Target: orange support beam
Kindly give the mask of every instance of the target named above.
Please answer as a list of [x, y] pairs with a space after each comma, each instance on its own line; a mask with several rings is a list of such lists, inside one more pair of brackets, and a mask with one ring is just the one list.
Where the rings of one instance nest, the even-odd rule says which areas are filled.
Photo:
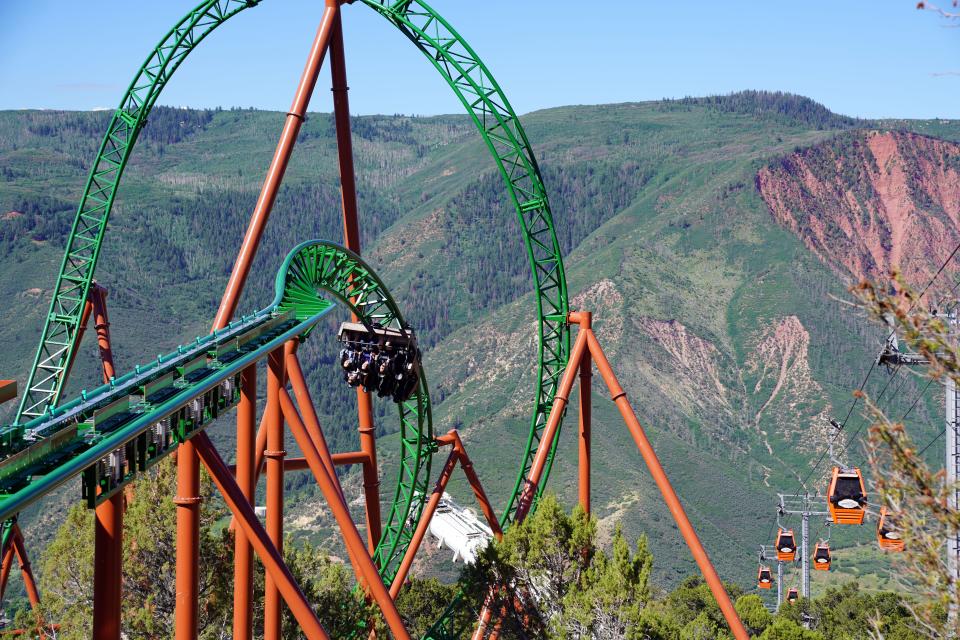
[[632, 408], [598, 341], [590, 329], [585, 331], [589, 347], [589, 352], [635, 442], [677, 525], [717, 602], [736, 640], [749, 640], [749, 636], [738, 615], [713, 565], [687, 516], [683, 507]]
[[[579, 504], [589, 516], [591, 509], [591, 442], [592, 420], [591, 394], [592, 378], [592, 361], [586, 354], [580, 359], [579, 370], [580, 379], [579, 392], [579, 432], [578, 445], [579, 457], [578, 474]], [[569, 315], [569, 322], [579, 324], [581, 331], [592, 329], [592, 312], [574, 312]]]
[[[335, 128], [337, 142], [344, 230], [344, 243], [347, 248], [360, 255], [361, 246], [358, 217], [355, 174], [353, 159], [347, 79], [341, 16], [337, 14], [334, 19], [330, 48], [330, 59]], [[363, 486], [365, 498], [365, 511], [369, 554], [373, 554], [381, 536], [381, 519], [375, 430], [371, 396], [359, 386], [356, 391], [357, 399], [360, 448], [367, 458], [363, 468]]]
[[333, 480], [342, 500], [344, 495], [335, 470], [335, 465], [327, 444], [299, 361], [295, 353], [289, 353], [286, 360], [286, 372], [298, 405], [302, 411], [305, 427], [314, 445], [322, 454], [322, 461], [329, 475]]
[[[77, 335], [75, 341], [75, 345], [80, 345], [85, 334], [90, 318], [93, 313], [93, 284], [88, 292], [77, 330]], [[69, 378], [78, 350], [75, 348], [72, 353], [71, 357], [66, 366], [64, 374], [64, 382], [66, 382]]]
[[16, 398], [18, 394], [16, 380], [0, 380], [0, 404], [1, 404]]
[[0, 562], [0, 600], [2, 600], [9, 580], [9, 576], [13, 561], [14, 555], [14, 547], [11, 533], [7, 546], [2, 550], [2, 562]]
[[364, 548], [363, 541], [337, 488], [337, 481], [328, 474], [323, 458], [329, 456], [328, 452], [322, 454], [312, 440], [285, 389], [279, 393], [283, 410], [298, 446], [302, 450], [340, 529], [359, 580], [369, 589], [370, 594], [379, 607], [393, 635], [396, 640], [409, 640], [410, 636], [400, 615], [370, 556]]
[[554, 398], [554, 402], [542, 435], [531, 468], [519, 498], [515, 519], [518, 524], [524, 520], [531, 507], [538, 489], [548, 455], [569, 401], [569, 395], [579, 369], [579, 363], [587, 348], [587, 332], [580, 331], [571, 352], [570, 359]]
[[429, 499], [421, 515], [416, 528], [390, 588], [390, 597], [396, 599], [405, 581], [416, 554], [422, 542], [437, 507], [449, 480], [458, 461], [458, 452], [452, 448], [443, 467]]
[[[280, 395], [283, 390], [285, 353], [288, 348], [287, 344], [281, 349], [276, 349], [268, 357], [266, 416], [267, 448], [263, 454], [266, 459], [266, 530], [277, 551], [282, 555], [283, 545], [284, 455], [284, 422], [280, 402]], [[282, 614], [280, 592], [277, 586], [268, 575], [265, 580], [264, 595], [264, 640], [280, 640], [282, 633]]]
[[191, 439], [199, 456], [232, 513], [239, 528], [243, 530], [264, 566], [267, 573], [275, 583], [283, 598], [300, 627], [300, 630], [308, 640], [330, 640], [312, 609], [310, 604], [283, 560], [282, 556], [273, 544], [256, 515], [253, 508], [245, 498], [242, 491], [235, 481], [226, 464], [214, 447], [205, 432], [200, 432]]
[[[243, 370], [240, 391], [240, 400], [237, 411], [237, 456], [236, 481], [248, 504], [253, 505], [255, 498], [256, 483], [254, 475], [254, 459], [256, 408], [257, 398], [256, 363]], [[238, 640], [252, 640], [253, 634], [253, 557], [252, 548], [245, 532], [240, 528], [234, 528], [234, 544], [235, 548], [234, 565], [234, 598], [233, 639]]]
[[106, 300], [108, 293], [106, 289], [94, 282], [90, 290], [90, 296], [92, 300], [94, 323], [102, 366], [104, 383], [108, 383], [115, 375], [115, 370], [109, 328], [110, 324], [107, 309]]
[[225, 327], [233, 318], [260, 242], [291, 156], [309, 104], [325, 54], [329, 46], [334, 19], [338, 16], [338, 3], [328, 1], [321, 17], [321, 21], [289, 111], [276, 149], [262, 187], [212, 327], [218, 329]]
[[199, 550], [200, 494], [199, 461], [196, 449], [192, 441], [187, 441], [177, 449], [177, 494], [173, 500], [176, 505], [177, 519], [175, 627], [175, 640], [196, 640], [198, 636], [199, 570]]
[[124, 492], [118, 492], [97, 506], [95, 512], [94, 598], [93, 625], [94, 638], [98, 640], [119, 640], [121, 636], [122, 572], [122, 560], [123, 552], [122, 541], [124, 505]]

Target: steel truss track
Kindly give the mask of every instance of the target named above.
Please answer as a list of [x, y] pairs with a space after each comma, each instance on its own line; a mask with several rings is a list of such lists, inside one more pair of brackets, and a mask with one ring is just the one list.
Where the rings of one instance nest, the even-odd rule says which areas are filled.
[[[300, 245], [289, 255], [279, 273], [276, 285], [278, 293], [277, 310], [281, 312], [294, 308], [297, 319], [313, 316], [317, 307], [328, 303], [316, 294], [318, 289], [330, 293], [346, 306], [369, 328], [376, 326], [408, 332], [410, 329], [383, 283], [357, 255], [338, 245], [325, 242], [311, 241]], [[386, 584], [391, 583], [410, 541], [429, 492], [430, 466], [433, 450], [433, 432], [431, 407], [425, 373], [421, 372], [418, 387], [408, 401], [399, 403], [401, 444], [398, 479], [392, 504], [381, 539], [376, 549], [374, 559]]]
[[94, 274], [118, 186], [134, 145], [147, 120], [148, 115], [167, 82], [187, 56], [207, 35], [228, 19], [243, 10], [257, 5], [260, 0], [208, 0], [191, 11], [172, 28], [151, 53], [134, 78], [109, 124], [88, 178], [67, 243], [40, 343], [17, 413], [17, 422], [43, 415], [47, 408], [58, 404], [64, 386], [66, 369], [76, 347], [80, 318]]
[[[514, 521], [523, 484], [537, 450], [570, 349], [570, 335], [566, 320], [569, 308], [565, 275], [548, 199], [533, 150], [514, 110], [485, 65], [453, 27], [426, 3], [419, 0], [361, 0], [396, 27], [423, 52], [463, 104], [492, 155], [517, 214], [534, 281], [538, 335], [538, 370], [530, 427], [513, 490], [500, 518], [504, 526]], [[243, 10], [258, 5], [261, 0], [206, 0], [190, 12], [169, 31], [139, 70], [111, 120], [88, 179], [67, 244], [41, 339], [17, 415], [17, 423], [42, 416], [59, 402], [65, 381], [66, 366], [76, 348], [80, 317], [93, 277], [119, 183], [135, 142], [163, 88], [183, 61], [213, 30]], [[382, 570], [389, 575], [409, 538], [402, 515], [418, 514], [422, 505], [412, 503], [412, 493], [428, 463], [432, 442], [423, 441], [422, 410], [429, 414], [429, 404], [408, 415], [417, 415], [418, 429], [411, 422], [401, 421], [412, 440], [404, 439], [402, 459], [413, 464], [403, 465], [386, 529], [377, 550]], [[545, 485], [553, 461], [554, 441], [541, 485]], [[412, 434], [417, 433], [417, 451], [413, 452]], [[438, 627], [436, 638], [445, 637]]]
[[[7, 519], [4, 532], [8, 531], [11, 516], [81, 472], [93, 480], [83, 486], [91, 505], [103, 501], [195, 433], [222, 415], [238, 401], [236, 378], [243, 369], [260, 360], [292, 338], [305, 337], [333, 305], [323, 294], [328, 294], [345, 305], [368, 325], [410, 331], [382, 282], [360, 258], [337, 244], [314, 240], [299, 245], [286, 257], [276, 280], [276, 298], [268, 308], [233, 323], [134, 370], [22, 426], [0, 427], [4, 435], [0, 468], [0, 519]], [[412, 509], [418, 517], [423, 501], [414, 501], [414, 491], [424, 492], [429, 476], [430, 455], [424, 455], [433, 439], [430, 405], [424, 371], [420, 371], [420, 384], [408, 400], [399, 404], [403, 467], [410, 472], [401, 472], [391, 522], [406, 522]], [[396, 525], [381, 544], [383, 564], [392, 566], [410, 541]], [[108, 480], [98, 465], [120, 450], [127, 456], [123, 474]], [[183, 411], [197, 398], [206, 398], [202, 411]], [[156, 438], [157, 425], [165, 427], [167, 438]], [[164, 384], [162, 399], [155, 393]], [[122, 402], [122, 411], [111, 410]]]

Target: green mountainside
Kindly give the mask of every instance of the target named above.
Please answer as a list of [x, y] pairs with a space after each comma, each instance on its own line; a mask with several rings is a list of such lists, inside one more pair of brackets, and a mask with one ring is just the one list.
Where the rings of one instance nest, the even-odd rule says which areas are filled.
[[[940, 121], [865, 122], [841, 117], [808, 100], [789, 95], [746, 92], [727, 97], [549, 109], [522, 117], [539, 158], [564, 253], [573, 307], [593, 310], [598, 335], [722, 576], [752, 589], [758, 544], [771, 542], [776, 491], [795, 491], [825, 447], [829, 417], [843, 416], [883, 337], [845, 303], [848, 272], [773, 215], [757, 182], [761, 170], [789, 165], [786, 158], [805, 150], [854, 145], [872, 130], [908, 130], [949, 140], [960, 139], [960, 124]], [[514, 218], [488, 153], [465, 116], [354, 118], [354, 137], [364, 249], [422, 338], [438, 433], [457, 426], [498, 509], [516, 479], [521, 442], [526, 436], [533, 387], [534, 309], [527, 262]], [[208, 330], [282, 124], [283, 114], [248, 110], [199, 111], [157, 108], [138, 144], [120, 189], [97, 275], [107, 290], [118, 366], [123, 370]], [[0, 298], [0, 344], [4, 353], [0, 376], [26, 379], [74, 209], [108, 117], [104, 113], [0, 112]], [[648, 532], [660, 583], [671, 586], [696, 569], [598, 377], [594, 386], [594, 504], [606, 537], [621, 520], [629, 539]], [[310, 237], [341, 238], [335, 143], [330, 114], [310, 114], [299, 140], [241, 307], [248, 311], [270, 302], [275, 272], [288, 249]], [[300, 350], [329, 440], [337, 451], [354, 447], [352, 391], [337, 379], [333, 322]], [[331, 523], [305, 476], [292, 479], [294, 525], [304, 535], [322, 539]], [[569, 503], [576, 499], [575, 401], [570, 409], [550, 487]], [[393, 489], [394, 411], [378, 404], [385, 496]], [[938, 432], [943, 421], [932, 390], [910, 417], [921, 442]], [[96, 344], [87, 342], [69, 388], [73, 393], [96, 382]], [[908, 407], [924, 381], [904, 375], [890, 406]], [[835, 532], [830, 542], [842, 547], [871, 541], [872, 528]], [[50, 528], [61, 506], [52, 503], [27, 520]], [[863, 576], [853, 552], [834, 564], [841, 573]], [[889, 562], [871, 553], [868, 568], [884, 584]], [[215, 435], [225, 453], [231, 446], [228, 419]], [[458, 478], [449, 491], [467, 505], [469, 492]], [[885, 381], [881, 371], [867, 388], [875, 394]], [[858, 446], [847, 457], [866, 465]], [[852, 188], [863, 174], [842, 174]], [[822, 467], [808, 486], [822, 485]], [[855, 411], [848, 431], [861, 423]]]

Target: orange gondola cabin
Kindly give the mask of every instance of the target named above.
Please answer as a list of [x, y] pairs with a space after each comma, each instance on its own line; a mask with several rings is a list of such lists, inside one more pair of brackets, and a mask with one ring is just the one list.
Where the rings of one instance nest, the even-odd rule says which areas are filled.
[[771, 569], [765, 565], [760, 565], [758, 573], [758, 587], [761, 589], [772, 589], [772, 578]]
[[789, 588], [786, 599], [789, 604], [793, 604], [797, 602], [799, 598], [799, 594], [797, 588]]
[[892, 515], [888, 513], [887, 509], [884, 505], [881, 509], [877, 527], [877, 537], [879, 546], [883, 549], [893, 551], [903, 551], [904, 547], [904, 542], [902, 538], [902, 532], [897, 525], [896, 520]]
[[866, 510], [867, 500], [862, 475], [859, 469], [834, 467], [828, 493], [828, 507], [833, 522], [837, 524], [862, 524]]
[[812, 557], [812, 562], [814, 570], [826, 571], [830, 571], [831, 562], [832, 558], [829, 546], [826, 542], [818, 542], [815, 547]]
[[794, 561], [797, 549], [793, 530], [785, 530], [781, 528], [778, 532], [776, 540], [776, 553], [778, 561], [790, 562]]

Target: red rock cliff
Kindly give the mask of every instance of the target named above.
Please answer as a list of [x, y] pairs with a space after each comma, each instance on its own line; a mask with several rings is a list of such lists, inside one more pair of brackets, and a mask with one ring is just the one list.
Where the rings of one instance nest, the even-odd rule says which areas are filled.
[[960, 242], [960, 144], [902, 132], [857, 132], [841, 135], [817, 146], [799, 151], [761, 170], [757, 176], [757, 186], [776, 221], [798, 235], [807, 247], [836, 272], [857, 279], [883, 279], [893, 267], [900, 270], [912, 286], [921, 288]]

